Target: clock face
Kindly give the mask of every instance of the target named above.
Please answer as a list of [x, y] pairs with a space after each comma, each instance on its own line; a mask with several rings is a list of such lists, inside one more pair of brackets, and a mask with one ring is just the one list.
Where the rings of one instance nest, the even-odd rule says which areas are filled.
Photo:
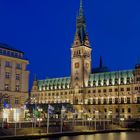
[[75, 62], [75, 68], [79, 68], [80, 65], [78, 61], [76, 64]]
[[86, 68], [89, 68], [89, 63], [86, 63]]

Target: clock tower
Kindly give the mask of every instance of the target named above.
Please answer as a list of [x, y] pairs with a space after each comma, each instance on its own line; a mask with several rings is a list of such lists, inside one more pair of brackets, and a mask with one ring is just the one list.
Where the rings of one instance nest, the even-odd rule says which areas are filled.
[[80, 0], [80, 6], [79, 13], [76, 19], [76, 31], [74, 41], [72, 45], [71, 52], [71, 87], [74, 88], [80, 88], [85, 87], [88, 83], [88, 79], [91, 72], [91, 50], [88, 35], [86, 29], [86, 22], [84, 14], [83, 16], [83, 11], [82, 0]]

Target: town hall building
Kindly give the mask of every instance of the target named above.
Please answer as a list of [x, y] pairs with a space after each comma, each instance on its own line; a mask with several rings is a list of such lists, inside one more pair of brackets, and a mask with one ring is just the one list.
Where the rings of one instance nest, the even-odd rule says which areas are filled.
[[118, 118], [122, 119], [139, 118], [140, 116], [140, 65], [137, 63], [134, 69], [117, 71], [108, 71], [108, 69], [102, 65], [102, 58], [100, 61], [100, 67], [92, 70], [92, 65], [91, 67], [92, 59], [91, 54], [92, 50], [86, 28], [86, 20], [84, 15], [83, 10], [82, 0], [81, 0], [80, 5], [79, 14], [76, 19], [76, 31], [73, 43], [71, 47], [71, 75], [68, 77], [52, 78], [48, 78], [44, 80], [39, 79], [35, 78], [33, 84], [31, 94], [31, 102], [39, 104], [56, 104], [69, 103], [74, 107], [78, 114], [78, 118], [82, 118], [85, 113], [87, 117], [92, 118]]

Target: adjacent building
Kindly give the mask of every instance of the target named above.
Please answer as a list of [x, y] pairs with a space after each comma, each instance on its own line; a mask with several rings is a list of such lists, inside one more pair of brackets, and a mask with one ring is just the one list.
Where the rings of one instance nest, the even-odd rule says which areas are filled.
[[19, 120], [20, 114], [24, 115], [21, 112], [22, 108], [26, 101], [28, 97], [28, 87], [29, 75], [29, 71], [27, 70], [27, 66], [29, 63], [29, 61], [24, 58], [24, 52], [21, 51], [13, 48], [6, 44], [0, 43], [0, 118], [3, 118], [3, 120], [8, 121]]
[[100, 67], [92, 70], [91, 64], [92, 60], [91, 54], [92, 50], [86, 28], [86, 20], [83, 11], [82, 0], [81, 0], [80, 5], [79, 14], [76, 19], [76, 31], [71, 49], [71, 75], [68, 77], [52, 78], [48, 78], [43, 80], [39, 80], [35, 78], [32, 88], [31, 95], [31, 103], [48, 104], [56, 104], [67, 103], [71, 104], [76, 111], [79, 119], [86, 118], [99, 118], [103, 119], [108, 118], [121, 119], [140, 118], [140, 66], [138, 63], [133, 69], [129, 70], [108, 71], [108, 67], [103, 67], [101, 58], [100, 63]]

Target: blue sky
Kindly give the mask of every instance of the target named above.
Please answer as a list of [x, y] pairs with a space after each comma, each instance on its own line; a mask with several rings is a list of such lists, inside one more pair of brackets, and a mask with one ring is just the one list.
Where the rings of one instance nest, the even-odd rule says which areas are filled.
[[[11, 45], [12, 46], [25, 52], [26, 58], [28, 58], [30, 62], [28, 68], [31, 72], [31, 80], [33, 75], [37, 74], [38, 79], [44, 79], [47, 77], [55, 77], [70, 76], [70, 49], [74, 38], [75, 30], [76, 16], [78, 12], [79, 6], [79, 0], [0, 0], [0, 41]], [[108, 66], [110, 70], [125, 69], [133, 69], [135, 65], [140, 59], [140, 0], [83, 0], [84, 9], [84, 13], [86, 17], [87, 26], [87, 30], [89, 34], [90, 41], [92, 49], [92, 66], [95, 67], [99, 65], [99, 58], [102, 54], [104, 65]]]

